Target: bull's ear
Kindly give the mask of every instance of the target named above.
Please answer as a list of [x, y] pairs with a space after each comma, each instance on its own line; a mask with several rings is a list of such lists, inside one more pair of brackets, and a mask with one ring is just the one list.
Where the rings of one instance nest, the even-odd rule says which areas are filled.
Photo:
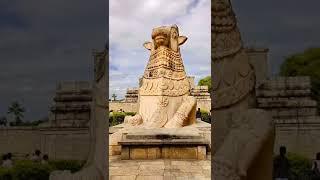
[[181, 45], [185, 43], [188, 38], [185, 36], [179, 36], [178, 39], [178, 44]]
[[151, 50], [152, 48], [152, 43], [150, 42], [145, 42], [143, 45], [146, 49]]

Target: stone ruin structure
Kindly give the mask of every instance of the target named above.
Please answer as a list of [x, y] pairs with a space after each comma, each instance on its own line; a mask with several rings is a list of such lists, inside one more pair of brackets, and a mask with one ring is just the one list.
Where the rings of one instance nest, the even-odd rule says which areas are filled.
[[[138, 113], [134, 116], [125, 116], [125, 123], [112, 127], [119, 130], [110, 135], [109, 148], [109, 155], [116, 155], [121, 154], [121, 159], [157, 159], [161, 158], [168, 159], [206, 159], [207, 152], [210, 151], [211, 129], [211, 125], [201, 121], [196, 121], [195, 117], [197, 101], [195, 97], [191, 96], [191, 90], [194, 84], [190, 83], [190, 79], [186, 74], [180, 52], [180, 46], [187, 41], [187, 37], [179, 35], [179, 28], [175, 25], [170, 26], [163, 26], [153, 29], [152, 34], [152, 41], [144, 43], [144, 47], [150, 51], [151, 55], [143, 76], [139, 81], [140, 86], [138, 92]], [[197, 93], [201, 94], [203, 89], [198, 89]]]
[[213, 0], [211, 4], [212, 8], [212, 61], [211, 65], [212, 75], [213, 101], [212, 108], [214, 113], [213, 136], [213, 179], [218, 180], [238, 180], [243, 179], [252, 180], [256, 179], [263, 180], [272, 179], [273, 142], [274, 128], [271, 116], [266, 112], [260, 109], [256, 109], [254, 91], [256, 78], [252, 64], [250, 62], [248, 54], [243, 46], [235, 15], [232, 8], [230, 0]]
[[191, 89], [191, 95], [195, 97], [198, 100], [209, 100], [211, 101], [210, 95], [209, 91], [208, 86], [195, 86], [195, 87]]
[[132, 102], [136, 103], [138, 100], [138, 88], [130, 88], [129, 90], [128, 88], [125, 96], [125, 102], [127, 102], [132, 103]]
[[276, 135], [275, 152], [278, 153], [279, 146], [285, 145], [288, 151], [296, 153], [310, 158], [314, 158], [314, 156], [318, 151], [319, 145], [318, 147], [319, 142], [318, 138], [320, 133], [319, 132], [320, 118], [317, 111], [317, 102], [311, 98], [311, 82], [310, 77], [277, 77], [262, 81], [256, 90], [258, 107], [267, 110], [273, 117], [276, 127]]
[[49, 118], [49, 122], [51, 127], [87, 127], [90, 119], [90, 106], [92, 99], [92, 88], [90, 83], [85, 81], [70, 81], [68, 82], [59, 82], [56, 89], [56, 94], [54, 98], [54, 104], [50, 109]]

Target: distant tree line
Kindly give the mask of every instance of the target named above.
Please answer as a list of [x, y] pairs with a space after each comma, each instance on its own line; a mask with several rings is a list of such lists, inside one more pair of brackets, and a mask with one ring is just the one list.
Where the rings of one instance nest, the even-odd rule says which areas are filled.
[[46, 122], [48, 121], [48, 117], [45, 117], [39, 120], [33, 121], [23, 121], [25, 110], [25, 109], [22, 105], [22, 104], [17, 101], [15, 101], [11, 103], [11, 104], [8, 108], [7, 114], [10, 115], [12, 115], [14, 117], [14, 121], [13, 122], [9, 122], [8, 118], [5, 116], [1, 116], [0, 119], [0, 126], [36, 126], [44, 122]]

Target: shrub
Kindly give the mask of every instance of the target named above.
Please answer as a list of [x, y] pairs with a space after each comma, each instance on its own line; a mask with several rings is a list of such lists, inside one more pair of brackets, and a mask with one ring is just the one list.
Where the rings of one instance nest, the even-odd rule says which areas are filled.
[[204, 110], [200, 110], [201, 114], [201, 117], [202, 121], [209, 123], [211, 123], [211, 116], [208, 114], [210, 113]]
[[0, 180], [13, 180], [12, 175], [12, 171], [11, 173], [12, 169], [9, 169], [0, 167]]
[[0, 180], [48, 180], [51, 172], [55, 170], [70, 170], [72, 173], [80, 170], [84, 164], [84, 162], [82, 161], [59, 160], [51, 161], [45, 165], [28, 160], [19, 160], [21, 161], [16, 161], [13, 168], [1, 168], [0, 166]]
[[136, 114], [135, 112], [113, 112], [112, 115], [109, 116], [109, 126], [113, 126], [123, 123], [124, 121], [125, 116], [132, 116]]
[[85, 162], [85, 161], [70, 160], [66, 161], [68, 160], [57, 160], [55, 161], [50, 161], [49, 164], [53, 167], [54, 167], [55, 170], [69, 170], [73, 173], [79, 171], [83, 166]]
[[291, 168], [290, 167], [291, 171], [293, 177], [291, 178], [295, 179], [299, 178], [297, 177], [305, 176], [310, 172], [311, 168], [311, 160], [302, 156], [298, 154], [292, 153], [288, 153], [287, 157], [289, 161]]
[[50, 165], [43, 165], [39, 163], [35, 163], [31, 161], [21, 161], [15, 165], [12, 171], [12, 176], [14, 180], [44, 180], [49, 179], [50, 172], [54, 170]]

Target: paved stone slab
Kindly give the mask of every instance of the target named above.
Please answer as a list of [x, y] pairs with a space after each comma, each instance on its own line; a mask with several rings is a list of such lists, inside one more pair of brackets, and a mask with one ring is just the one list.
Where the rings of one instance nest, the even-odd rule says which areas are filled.
[[207, 156], [206, 160], [172, 160], [168, 159], [146, 160], [121, 160], [119, 156], [112, 156], [109, 160], [109, 172], [111, 180], [133, 179], [138, 180], [136, 179], [147, 180], [152, 179], [167, 180], [175, 180], [179, 179], [184, 180], [209, 180], [211, 177], [211, 157]]

